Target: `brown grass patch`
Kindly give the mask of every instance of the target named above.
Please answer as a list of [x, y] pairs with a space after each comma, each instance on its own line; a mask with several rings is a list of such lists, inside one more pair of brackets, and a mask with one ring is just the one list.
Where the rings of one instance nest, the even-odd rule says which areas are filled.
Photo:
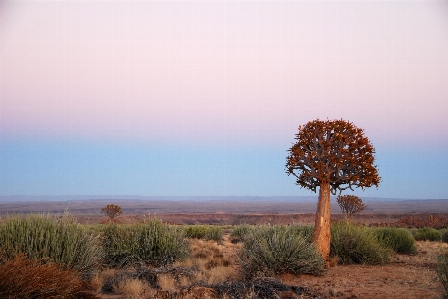
[[64, 270], [59, 266], [55, 264], [44, 264], [39, 261], [26, 258], [22, 253], [11, 260], [7, 260], [0, 265], [0, 298], [43, 298], [98, 298], [90, 292], [91, 287], [87, 282], [83, 281], [77, 273], [71, 270]]
[[115, 293], [124, 295], [125, 298], [140, 299], [151, 298], [155, 295], [157, 291], [151, 288], [149, 284], [139, 279], [133, 278], [129, 278], [131, 279], [126, 279], [118, 282], [118, 285], [114, 289]]

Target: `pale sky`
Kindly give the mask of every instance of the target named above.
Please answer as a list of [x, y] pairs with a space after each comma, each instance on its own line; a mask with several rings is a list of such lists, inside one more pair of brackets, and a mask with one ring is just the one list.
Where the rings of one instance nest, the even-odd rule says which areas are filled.
[[377, 164], [383, 181], [379, 188], [354, 192], [359, 196], [418, 198], [448, 198], [448, 121], [448, 1], [421, 1], [1, 1], [0, 7], [0, 195], [116, 195], [125, 194], [148, 195], [310, 195], [314, 193], [294, 185], [294, 178], [286, 176], [284, 169], [288, 148], [292, 145], [298, 126], [316, 118], [349, 120], [363, 129], [376, 149]]

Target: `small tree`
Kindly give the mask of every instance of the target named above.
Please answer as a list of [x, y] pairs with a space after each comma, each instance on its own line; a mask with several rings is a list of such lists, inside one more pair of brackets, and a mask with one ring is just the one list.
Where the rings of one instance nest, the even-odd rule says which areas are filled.
[[299, 126], [299, 131], [296, 135], [297, 142], [289, 149], [289, 155], [287, 156], [286, 171], [288, 175], [293, 175], [297, 178], [296, 184], [315, 192], [319, 186], [319, 196], [316, 215], [315, 226], [313, 234], [313, 241], [324, 259], [328, 261], [330, 249], [330, 192], [334, 194], [339, 190], [340, 192], [348, 188], [358, 187], [365, 188], [374, 185], [378, 187], [380, 180], [374, 161], [374, 148], [364, 135], [364, 131], [351, 123], [343, 120], [331, 120], [322, 121], [318, 119], [309, 122], [304, 126]]
[[107, 216], [109, 217], [109, 221], [112, 222], [115, 217], [122, 214], [122, 210], [120, 206], [112, 204], [110, 204], [103, 208], [102, 207], [102, 212]]
[[350, 224], [351, 218], [353, 215], [362, 211], [366, 208], [366, 206], [359, 197], [352, 195], [342, 195], [344, 196], [338, 195], [337, 200], [338, 204], [346, 218]]

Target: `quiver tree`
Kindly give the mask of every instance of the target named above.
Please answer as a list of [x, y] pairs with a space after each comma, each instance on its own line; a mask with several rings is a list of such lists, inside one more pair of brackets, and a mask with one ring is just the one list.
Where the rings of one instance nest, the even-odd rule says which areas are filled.
[[342, 195], [344, 196], [339, 195], [337, 198], [337, 202], [343, 213], [348, 222], [350, 223], [351, 219], [352, 216], [362, 211], [366, 208], [366, 206], [359, 197], [352, 195]]
[[109, 217], [109, 222], [113, 222], [113, 219], [117, 216], [121, 215], [122, 214], [122, 210], [120, 206], [112, 204], [110, 204], [102, 208], [102, 212], [107, 216]]
[[318, 119], [309, 122], [303, 126], [299, 126], [295, 144], [289, 149], [287, 158], [286, 169], [287, 174], [296, 176], [296, 184], [315, 192], [319, 186], [319, 193], [313, 237], [313, 241], [324, 259], [328, 261], [330, 249], [330, 192], [335, 195], [339, 191], [359, 187], [363, 189], [374, 185], [378, 187], [380, 181], [374, 160], [375, 149], [364, 134], [363, 129], [358, 128], [350, 122], [342, 120], [331, 120], [322, 121]]

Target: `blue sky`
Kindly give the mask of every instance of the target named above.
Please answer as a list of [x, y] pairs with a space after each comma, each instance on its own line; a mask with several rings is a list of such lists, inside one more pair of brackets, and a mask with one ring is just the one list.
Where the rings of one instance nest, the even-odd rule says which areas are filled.
[[[286, 175], [284, 169], [286, 154], [289, 143], [283, 145], [234, 147], [222, 146], [217, 147], [198, 145], [163, 146], [139, 143], [91, 142], [57, 142], [35, 141], [25, 143], [20, 141], [3, 143], [1, 149], [1, 170], [2, 195], [74, 195], [78, 194], [99, 195], [155, 195], [178, 196], [194, 195], [201, 196], [225, 195], [232, 196], [245, 195], [272, 196], [311, 195], [315, 193], [300, 188], [294, 184], [294, 178]], [[399, 150], [382, 147], [377, 154], [377, 162], [383, 180], [379, 189], [373, 188], [353, 193], [359, 196], [403, 198], [446, 198], [446, 178], [445, 171], [448, 167], [447, 150], [435, 151], [420, 148]]]
[[354, 192], [360, 196], [410, 198], [448, 198], [448, 121], [448, 3], [444, 1], [421, 1], [120, 1], [1, 1], [0, 6], [0, 195], [181, 195], [240, 196], [313, 195], [310, 191], [301, 189], [285, 174], [284, 166], [288, 148], [292, 145], [298, 127], [313, 119], [346, 119], [361, 127], [376, 149], [377, 164], [382, 181], [380, 188]]

